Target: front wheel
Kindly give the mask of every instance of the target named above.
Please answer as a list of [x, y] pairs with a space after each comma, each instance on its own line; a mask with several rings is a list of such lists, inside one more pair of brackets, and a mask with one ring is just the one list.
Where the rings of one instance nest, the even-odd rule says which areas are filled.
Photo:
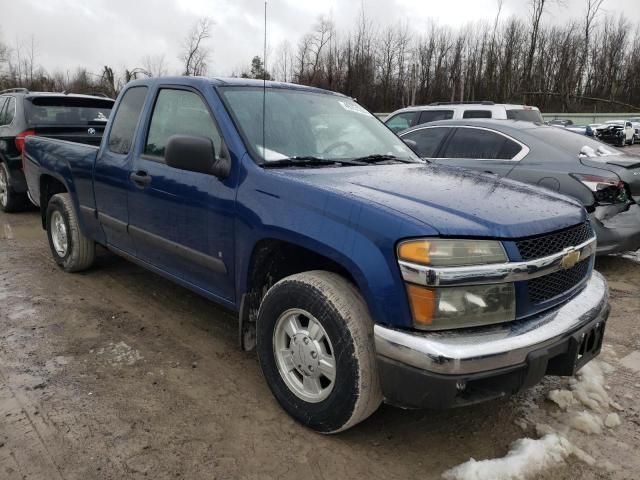
[[77, 217], [69, 193], [55, 194], [48, 203], [46, 215], [46, 230], [52, 255], [56, 263], [64, 270], [68, 272], [74, 272], [84, 270], [91, 266], [95, 258], [95, 242], [89, 239], [81, 232]]
[[266, 381], [281, 406], [296, 420], [320, 433], [334, 433], [345, 430], [366, 419], [379, 407], [382, 397], [377, 371], [373, 335], [373, 324], [364, 301], [355, 287], [340, 275], [324, 271], [312, 271], [290, 276], [276, 283], [267, 293], [261, 305], [257, 325], [257, 352]]

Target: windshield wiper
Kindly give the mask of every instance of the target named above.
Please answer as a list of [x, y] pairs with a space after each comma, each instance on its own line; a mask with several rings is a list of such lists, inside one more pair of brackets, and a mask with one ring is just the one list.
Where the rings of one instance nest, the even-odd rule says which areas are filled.
[[340, 164], [345, 165], [365, 165], [365, 162], [348, 159], [331, 159], [312, 156], [296, 156], [292, 157], [266, 161], [262, 164], [265, 167], [300, 166], [307, 166], [330, 165]]
[[375, 163], [383, 161], [396, 161], [404, 163], [419, 163], [405, 158], [401, 158], [391, 154], [374, 154], [360, 157], [350, 159], [355, 162], [368, 163]]

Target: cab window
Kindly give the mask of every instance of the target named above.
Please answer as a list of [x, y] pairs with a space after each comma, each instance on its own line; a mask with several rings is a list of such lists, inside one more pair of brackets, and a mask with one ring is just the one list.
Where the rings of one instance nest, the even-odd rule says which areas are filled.
[[170, 137], [178, 134], [204, 137], [212, 140], [216, 156], [220, 155], [222, 141], [221, 137], [207, 106], [202, 98], [197, 93], [188, 90], [168, 89], [162, 89], [158, 94], [151, 119], [144, 154], [164, 158], [166, 147]]

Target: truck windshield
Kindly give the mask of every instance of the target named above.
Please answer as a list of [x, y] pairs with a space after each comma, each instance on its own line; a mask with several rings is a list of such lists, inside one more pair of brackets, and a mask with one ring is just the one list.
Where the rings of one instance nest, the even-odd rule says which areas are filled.
[[406, 145], [375, 117], [351, 99], [336, 95], [281, 88], [267, 88], [264, 100], [265, 122], [263, 131], [263, 89], [259, 87], [220, 87], [220, 91], [246, 142], [259, 162], [265, 164], [291, 159], [307, 160], [312, 159], [321, 160], [378, 159], [387, 160], [396, 158], [401, 161], [422, 162]]
[[60, 96], [38, 96], [26, 99], [25, 106], [27, 121], [30, 125], [87, 125], [91, 124], [104, 125], [107, 121], [114, 103], [112, 99], [100, 99], [80, 97]]

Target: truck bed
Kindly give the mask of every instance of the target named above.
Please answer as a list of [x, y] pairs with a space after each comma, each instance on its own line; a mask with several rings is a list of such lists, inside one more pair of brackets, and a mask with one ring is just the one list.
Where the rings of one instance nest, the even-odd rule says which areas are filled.
[[41, 175], [48, 175], [65, 185], [73, 195], [74, 201], [78, 203], [77, 207], [84, 206], [93, 207], [94, 203], [91, 182], [94, 162], [100, 147], [87, 144], [37, 136], [31, 136], [26, 139], [23, 155], [24, 171], [32, 201], [38, 206], [40, 202]]

